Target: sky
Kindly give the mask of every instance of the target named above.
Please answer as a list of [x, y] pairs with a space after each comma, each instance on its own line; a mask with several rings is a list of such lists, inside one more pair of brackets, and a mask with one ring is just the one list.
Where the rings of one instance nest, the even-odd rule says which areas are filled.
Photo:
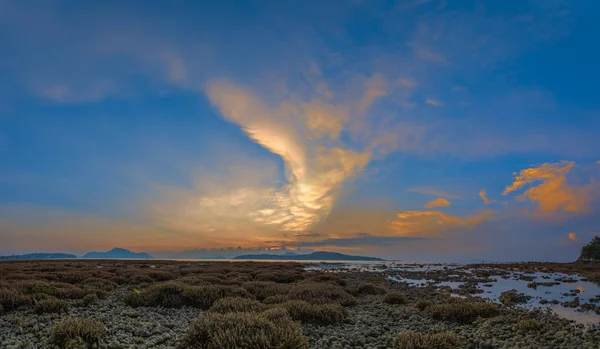
[[598, 44], [600, 3], [591, 0], [453, 1], [440, 0], [256, 1], [80, 1], [70, 0], [26, 1], [0, 0], [0, 254], [34, 252], [83, 252], [121, 247], [163, 256], [199, 255], [204, 251], [302, 251], [325, 250], [414, 261], [570, 261], [577, 258], [580, 248], [600, 232], [600, 77]]

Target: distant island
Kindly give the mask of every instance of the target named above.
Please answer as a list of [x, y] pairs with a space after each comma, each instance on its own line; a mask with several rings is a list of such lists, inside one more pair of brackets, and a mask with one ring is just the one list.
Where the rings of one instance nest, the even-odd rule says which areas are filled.
[[351, 261], [383, 261], [383, 259], [372, 257], [347, 255], [342, 253], [322, 251], [318, 251], [308, 254], [301, 254], [287, 253], [283, 255], [265, 254], [257, 254], [241, 255], [234, 258], [234, 259], [255, 260], [328, 260]]
[[149, 259], [154, 257], [147, 253], [143, 252], [136, 253], [122, 248], [113, 248], [112, 250], [105, 252], [88, 252], [80, 258], [97, 259], [142, 259]]
[[28, 254], [16, 255], [4, 256], [0, 256], [0, 260], [27, 260], [48, 259], [74, 259], [78, 258], [76, 255], [64, 253], [30, 253]]

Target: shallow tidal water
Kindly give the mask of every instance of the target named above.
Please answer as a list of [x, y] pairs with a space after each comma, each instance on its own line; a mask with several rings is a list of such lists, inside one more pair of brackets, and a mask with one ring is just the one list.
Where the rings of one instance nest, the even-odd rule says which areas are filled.
[[[572, 302], [577, 297], [580, 304], [591, 303], [600, 301], [600, 286], [589, 281], [577, 274], [551, 273], [542, 272], [528, 273], [512, 270], [507, 274], [506, 269], [478, 268], [491, 273], [490, 280], [469, 279], [469, 283], [476, 283], [476, 288], [484, 292], [471, 295], [483, 298], [499, 303], [502, 292], [509, 291], [513, 289], [530, 297], [525, 303], [515, 305], [527, 309], [544, 309], [552, 312], [565, 319], [589, 326], [600, 326], [600, 315], [592, 311], [583, 311], [574, 307], [566, 307], [561, 303]], [[441, 289], [449, 289], [453, 296], [464, 297], [454, 292], [460, 289], [466, 282], [452, 280], [460, 277], [459, 273], [470, 274], [474, 271], [464, 265], [456, 264], [422, 264], [395, 262], [350, 262], [328, 263], [324, 262], [307, 266], [306, 270], [324, 270], [333, 272], [356, 271], [379, 273], [385, 272], [390, 281], [406, 283], [412, 287], [422, 287], [431, 286]], [[430, 279], [426, 277], [428, 272], [438, 272], [446, 271], [447, 281], [442, 278]], [[419, 273], [425, 277], [418, 278], [405, 277], [403, 274]], [[552, 285], [537, 285], [537, 287], [528, 287], [532, 283], [556, 283]]]

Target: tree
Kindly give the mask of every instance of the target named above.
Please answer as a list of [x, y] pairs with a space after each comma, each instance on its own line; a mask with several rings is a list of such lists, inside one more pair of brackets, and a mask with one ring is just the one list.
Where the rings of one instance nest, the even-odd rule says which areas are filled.
[[600, 262], [600, 236], [595, 236], [590, 243], [589, 243], [582, 248], [581, 253], [579, 260], [586, 261], [593, 261]]

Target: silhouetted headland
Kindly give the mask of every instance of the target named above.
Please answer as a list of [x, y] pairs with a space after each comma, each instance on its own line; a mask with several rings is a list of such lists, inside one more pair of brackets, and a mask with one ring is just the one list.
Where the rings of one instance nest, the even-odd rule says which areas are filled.
[[78, 257], [72, 254], [62, 253], [30, 253], [28, 254], [16, 255], [4, 256], [0, 256], [0, 260], [27, 260], [48, 259], [74, 259]]
[[235, 259], [245, 259], [268, 260], [338, 260], [343, 261], [347, 260], [358, 261], [382, 261], [383, 259], [378, 258], [374, 257], [360, 256], [355, 256], [334, 252], [321, 251], [317, 251], [309, 254], [286, 254], [282, 255], [266, 254], [257, 254], [241, 255], [234, 258]]
[[141, 258], [146, 259], [154, 257], [147, 253], [143, 252], [136, 253], [122, 248], [113, 248], [112, 250], [104, 252], [89, 252], [82, 256], [82, 258], [91, 258], [110, 259], [121, 258], [125, 259], [134, 258]]

